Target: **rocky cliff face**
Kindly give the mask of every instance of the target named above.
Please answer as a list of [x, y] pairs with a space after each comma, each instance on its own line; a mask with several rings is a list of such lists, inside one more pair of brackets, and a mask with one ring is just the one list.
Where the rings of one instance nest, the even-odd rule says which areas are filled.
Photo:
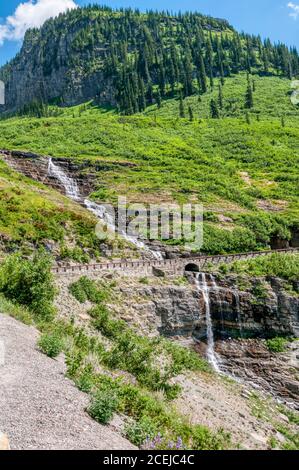
[[[0, 157], [2, 157], [10, 167], [22, 174], [36, 181], [41, 182], [58, 190], [63, 193], [65, 193], [65, 188], [61, 185], [57, 179], [50, 176], [48, 171], [49, 161], [49, 157], [36, 154], [17, 151], [12, 151], [0, 150]], [[89, 161], [85, 161], [75, 162], [66, 158], [57, 158], [55, 160], [60, 167], [68, 174], [75, 179], [79, 187], [81, 196], [87, 196], [91, 193], [95, 186], [96, 175], [95, 174], [95, 169]]]
[[[299, 337], [299, 296], [294, 292], [288, 293], [283, 282], [277, 278], [252, 280], [246, 288], [240, 289], [235, 277], [228, 277], [222, 280], [210, 277], [209, 283], [209, 293], [210, 305], [214, 334], [216, 339], [239, 338], [264, 338], [276, 336], [284, 336]], [[192, 337], [200, 341], [205, 341], [207, 332], [205, 312], [205, 304], [203, 293], [191, 284], [176, 286], [165, 280], [166, 285], [154, 286], [150, 285], [142, 287], [135, 284], [131, 286], [121, 287], [120, 291], [121, 299], [121, 306], [117, 306], [117, 310], [127, 321], [149, 327], [148, 331], [157, 331], [164, 335], [172, 337]]]
[[[71, 106], [96, 98], [101, 105], [115, 105], [114, 92], [112, 85], [112, 80], [105, 79], [103, 69], [98, 67], [94, 70], [90, 68], [86, 69], [86, 64], [90, 64], [90, 57], [87, 49], [77, 50], [74, 62], [69, 59], [74, 57], [73, 44], [78, 33], [89, 25], [87, 20], [82, 22], [75, 22], [59, 35], [51, 34], [51, 24], [47, 24], [41, 31], [29, 31], [26, 36], [21, 51], [11, 63], [0, 71], [0, 77], [5, 83], [5, 105], [4, 109], [13, 112], [20, 109], [34, 101], [54, 102], [60, 105]], [[94, 49], [95, 59], [99, 64], [104, 59], [107, 46]]]
[[[209, 294], [212, 319], [216, 337], [221, 338], [235, 337], [244, 338], [270, 337], [279, 335], [299, 337], [299, 308], [298, 283], [294, 282], [292, 286], [277, 278], [260, 278], [243, 280], [245, 285], [241, 286], [236, 277], [216, 278], [211, 275], [209, 279]], [[194, 335], [198, 338], [204, 338], [206, 334], [205, 320], [203, 316], [201, 326], [195, 330]], [[293, 292], [286, 290], [293, 288]]]
[[231, 375], [243, 380], [245, 383], [250, 384], [256, 389], [265, 391], [270, 393], [296, 408], [299, 409], [299, 383], [298, 379], [299, 365], [299, 342], [295, 341], [288, 344], [285, 351], [281, 353], [271, 353], [263, 340], [251, 339], [247, 340], [236, 340], [218, 341], [216, 345], [216, 351], [220, 358], [222, 370]]

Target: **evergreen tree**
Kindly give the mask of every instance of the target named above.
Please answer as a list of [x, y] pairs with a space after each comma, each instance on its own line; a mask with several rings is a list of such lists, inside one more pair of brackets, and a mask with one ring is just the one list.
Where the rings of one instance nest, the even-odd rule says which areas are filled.
[[160, 108], [161, 108], [162, 102], [160, 90], [159, 88], [156, 93], [156, 99], [157, 107]]
[[249, 80], [248, 82], [247, 89], [245, 97], [245, 107], [249, 109], [253, 108], [254, 104], [252, 88]]
[[183, 98], [182, 92], [180, 92], [179, 110], [179, 115], [181, 118], [185, 118], [185, 110]]
[[222, 111], [223, 107], [223, 93], [221, 83], [219, 86], [218, 101], [219, 107]]
[[[297, 49], [288, 47], [282, 44], [272, 44], [269, 39], [262, 41], [260, 37], [238, 33], [224, 20], [220, 20], [188, 12], [174, 15], [167, 12], [160, 13], [151, 11], [141, 15], [138, 10], [122, 9], [116, 12], [106, 7], [89, 6], [72, 10], [45, 23], [41, 30], [28, 30], [25, 36], [23, 49], [13, 62], [0, 69], [0, 80], [7, 82], [9, 91], [10, 79], [15, 69], [21, 69], [28, 60], [24, 51], [31, 50], [30, 59], [33, 64], [33, 73], [39, 69], [43, 76], [35, 84], [33, 92], [37, 100], [46, 104], [49, 99], [48, 92], [43, 85], [52, 74], [63, 67], [67, 72], [67, 76], [74, 77], [73, 85], [74, 96], [77, 70], [85, 70], [87, 77], [90, 70], [103, 75], [103, 88], [110, 87], [114, 89], [117, 106], [121, 113], [128, 114], [143, 110], [145, 106], [153, 103], [153, 89], [159, 88], [162, 98], [175, 96], [176, 90], [182, 89], [185, 97], [194, 94], [194, 75], [197, 79], [199, 94], [205, 94], [209, 86], [213, 89], [215, 77], [219, 77], [222, 87], [226, 76], [244, 71], [254, 74], [271, 74], [291, 78], [299, 75], [299, 58]], [[74, 32], [70, 49], [66, 59], [61, 53], [61, 37], [66, 37], [68, 30]], [[256, 85], [254, 81], [247, 89], [246, 108], [250, 109], [253, 105], [253, 95]], [[43, 115], [49, 111], [35, 106], [35, 115]], [[221, 109], [221, 96], [218, 100]]]
[[194, 119], [193, 111], [191, 106], [189, 106], [188, 109], [189, 119], [191, 123]]
[[219, 119], [220, 117], [219, 109], [218, 108], [217, 103], [213, 98], [210, 103], [210, 113], [212, 118], [215, 119]]
[[142, 78], [140, 76], [138, 81], [139, 89], [139, 107], [140, 111], [144, 111], [146, 107], [146, 103], [145, 90], [144, 82]]
[[206, 72], [203, 57], [201, 51], [199, 54], [199, 58], [198, 63], [199, 61], [198, 72], [198, 79], [199, 89], [202, 94], [206, 93], [207, 89], [207, 83]]

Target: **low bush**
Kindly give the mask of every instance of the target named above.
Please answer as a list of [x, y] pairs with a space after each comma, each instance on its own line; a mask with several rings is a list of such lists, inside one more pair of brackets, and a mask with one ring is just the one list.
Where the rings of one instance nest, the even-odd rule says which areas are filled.
[[108, 389], [100, 389], [93, 397], [90, 405], [88, 409], [88, 412], [93, 419], [102, 424], [108, 424], [111, 420], [118, 407], [118, 400], [117, 395]]
[[51, 334], [43, 334], [40, 338], [38, 342], [38, 346], [42, 352], [48, 356], [48, 357], [53, 358], [57, 357], [62, 351], [63, 349], [63, 340], [57, 334], [53, 333]]
[[70, 285], [69, 288], [70, 293], [81, 303], [87, 302], [87, 300], [93, 303], [99, 304], [103, 302], [107, 298], [107, 294], [104, 290], [97, 287], [96, 283], [87, 277], [82, 277], [76, 282]]
[[275, 337], [277, 338], [270, 339], [266, 341], [267, 348], [272, 352], [275, 353], [281, 353], [285, 351], [288, 343], [288, 339], [280, 337]]
[[157, 428], [154, 422], [150, 417], [144, 416], [139, 421], [135, 421], [129, 424], [125, 427], [125, 434], [128, 439], [134, 444], [139, 447], [143, 444], [148, 440], [152, 439], [156, 436], [157, 432]]
[[192, 434], [192, 448], [198, 450], [211, 450], [209, 449], [218, 450], [223, 450], [229, 447], [231, 440], [230, 434], [223, 431], [224, 430], [220, 430], [216, 433], [213, 433], [207, 428], [204, 426], [198, 425], [194, 427]]
[[10, 300], [14, 302], [27, 307], [41, 319], [45, 320], [53, 317], [54, 313], [53, 303], [55, 294], [54, 280], [51, 271], [51, 257], [42, 251], [38, 251], [34, 255], [32, 259], [23, 259], [18, 253], [7, 258], [0, 269], [0, 291]]

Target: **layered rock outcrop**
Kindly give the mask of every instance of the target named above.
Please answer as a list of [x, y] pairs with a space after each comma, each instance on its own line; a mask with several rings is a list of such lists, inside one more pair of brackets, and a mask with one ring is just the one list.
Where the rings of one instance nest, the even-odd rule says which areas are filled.
[[284, 401], [299, 409], [299, 383], [298, 379], [299, 367], [299, 345], [298, 341], [291, 342], [285, 347], [285, 351], [281, 353], [271, 353], [268, 348], [265, 341], [253, 339], [247, 340], [230, 340], [217, 342], [216, 350], [220, 358], [222, 369], [231, 375], [240, 378], [245, 382], [252, 385], [254, 388], [266, 391], [278, 396]]
[[[241, 289], [235, 277], [228, 277], [223, 280], [208, 276], [210, 308], [215, 339], [240, 338], [263, 338], [281, 336], [299, 337], [299, 297], [296, 292], [290, 293], [285, 289], [284, 282], [276, 278], [248, 280], [248, 286]], [[139, 286], [133, 285], [120, 288], [121, 306], [117, 306], [117, 310], [121, 315], [125, 311], [125, 319], [132, 322], [148, 326], [148, 331], [153, 330], [170, 337], [192, 337], [200, 341], [206, 341], [207, 329], [205, 313], [206, 309], [203, 293], [191, 284], [176, 286], [165, 280], [166, 285], [157, 286]]]
[[[295, 282], [291, 285], [286, 286], [286, 282], [274, 277], [250, 279], [243, 279], [244, 286], [240, 285], [240, 280], [233, 276], [222, 278], [209, 277], [209, 294], [213, 327], [217, 338], [237, 337], [246, 338], [270, 337], [279, 335], [297, 337], [299, 336], [299, 305], [298, 286]], [[197, 338], [204, 338], [206, 334], [205, 318], [194, 333]], [[286, 287], [293, 288], [293, 292], [289, 292]]]
[[[15, 151], [0, 150], [0, 157], [4, 158], [7, 164], [15, 170], [24, 175], [36, 181], [41, 182], [58, 190], [63, 193], [65, 193], [65, 189], [61, 183], [55, 178], [49, 175], [48, 169], [49, 163], [49, 157], [47, 156], [39, 155], [31, 152]], [[88, 196], [97, 183], [95, 183], [96, 177], [94, 173], [96, 170], [89, 161], [85, 161], [75, 162], [74, 160], [67, 158], [56, 158], [55, 161], [58, 165], [62, 167], [65, 172], [75, 179], [80, 189], [80, 193], [84, 196]]]

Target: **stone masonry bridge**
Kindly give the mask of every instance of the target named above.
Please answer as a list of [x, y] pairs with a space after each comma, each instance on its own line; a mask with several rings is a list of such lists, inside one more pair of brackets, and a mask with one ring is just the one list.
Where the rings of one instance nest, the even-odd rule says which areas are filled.
[[246, 260], [263, 256], [267, 256], [274, 253], [294, 253], [299, 252], [299, 248], [293, 248], [291, 249], [285, 249], [266, 251], [254, 252], [226, 255], [202, 256], [198, 256], [159, 261], [155, 260], [150, 261], [144, 260], [128, 260], [113, 262], [92, 264], [80, 265], [68, 265], [56, 266], [52, 268], [53, 274], [60, 276], [96, 275], [114, 272], [118, 272], [125, 275], [127, 274], [131, 276], [150, 275], [156, 274], [157, 275], [165, 273], [175, 275], [182, 275], [186, 272], [201, 272], [205, 267], [242, 260]]

